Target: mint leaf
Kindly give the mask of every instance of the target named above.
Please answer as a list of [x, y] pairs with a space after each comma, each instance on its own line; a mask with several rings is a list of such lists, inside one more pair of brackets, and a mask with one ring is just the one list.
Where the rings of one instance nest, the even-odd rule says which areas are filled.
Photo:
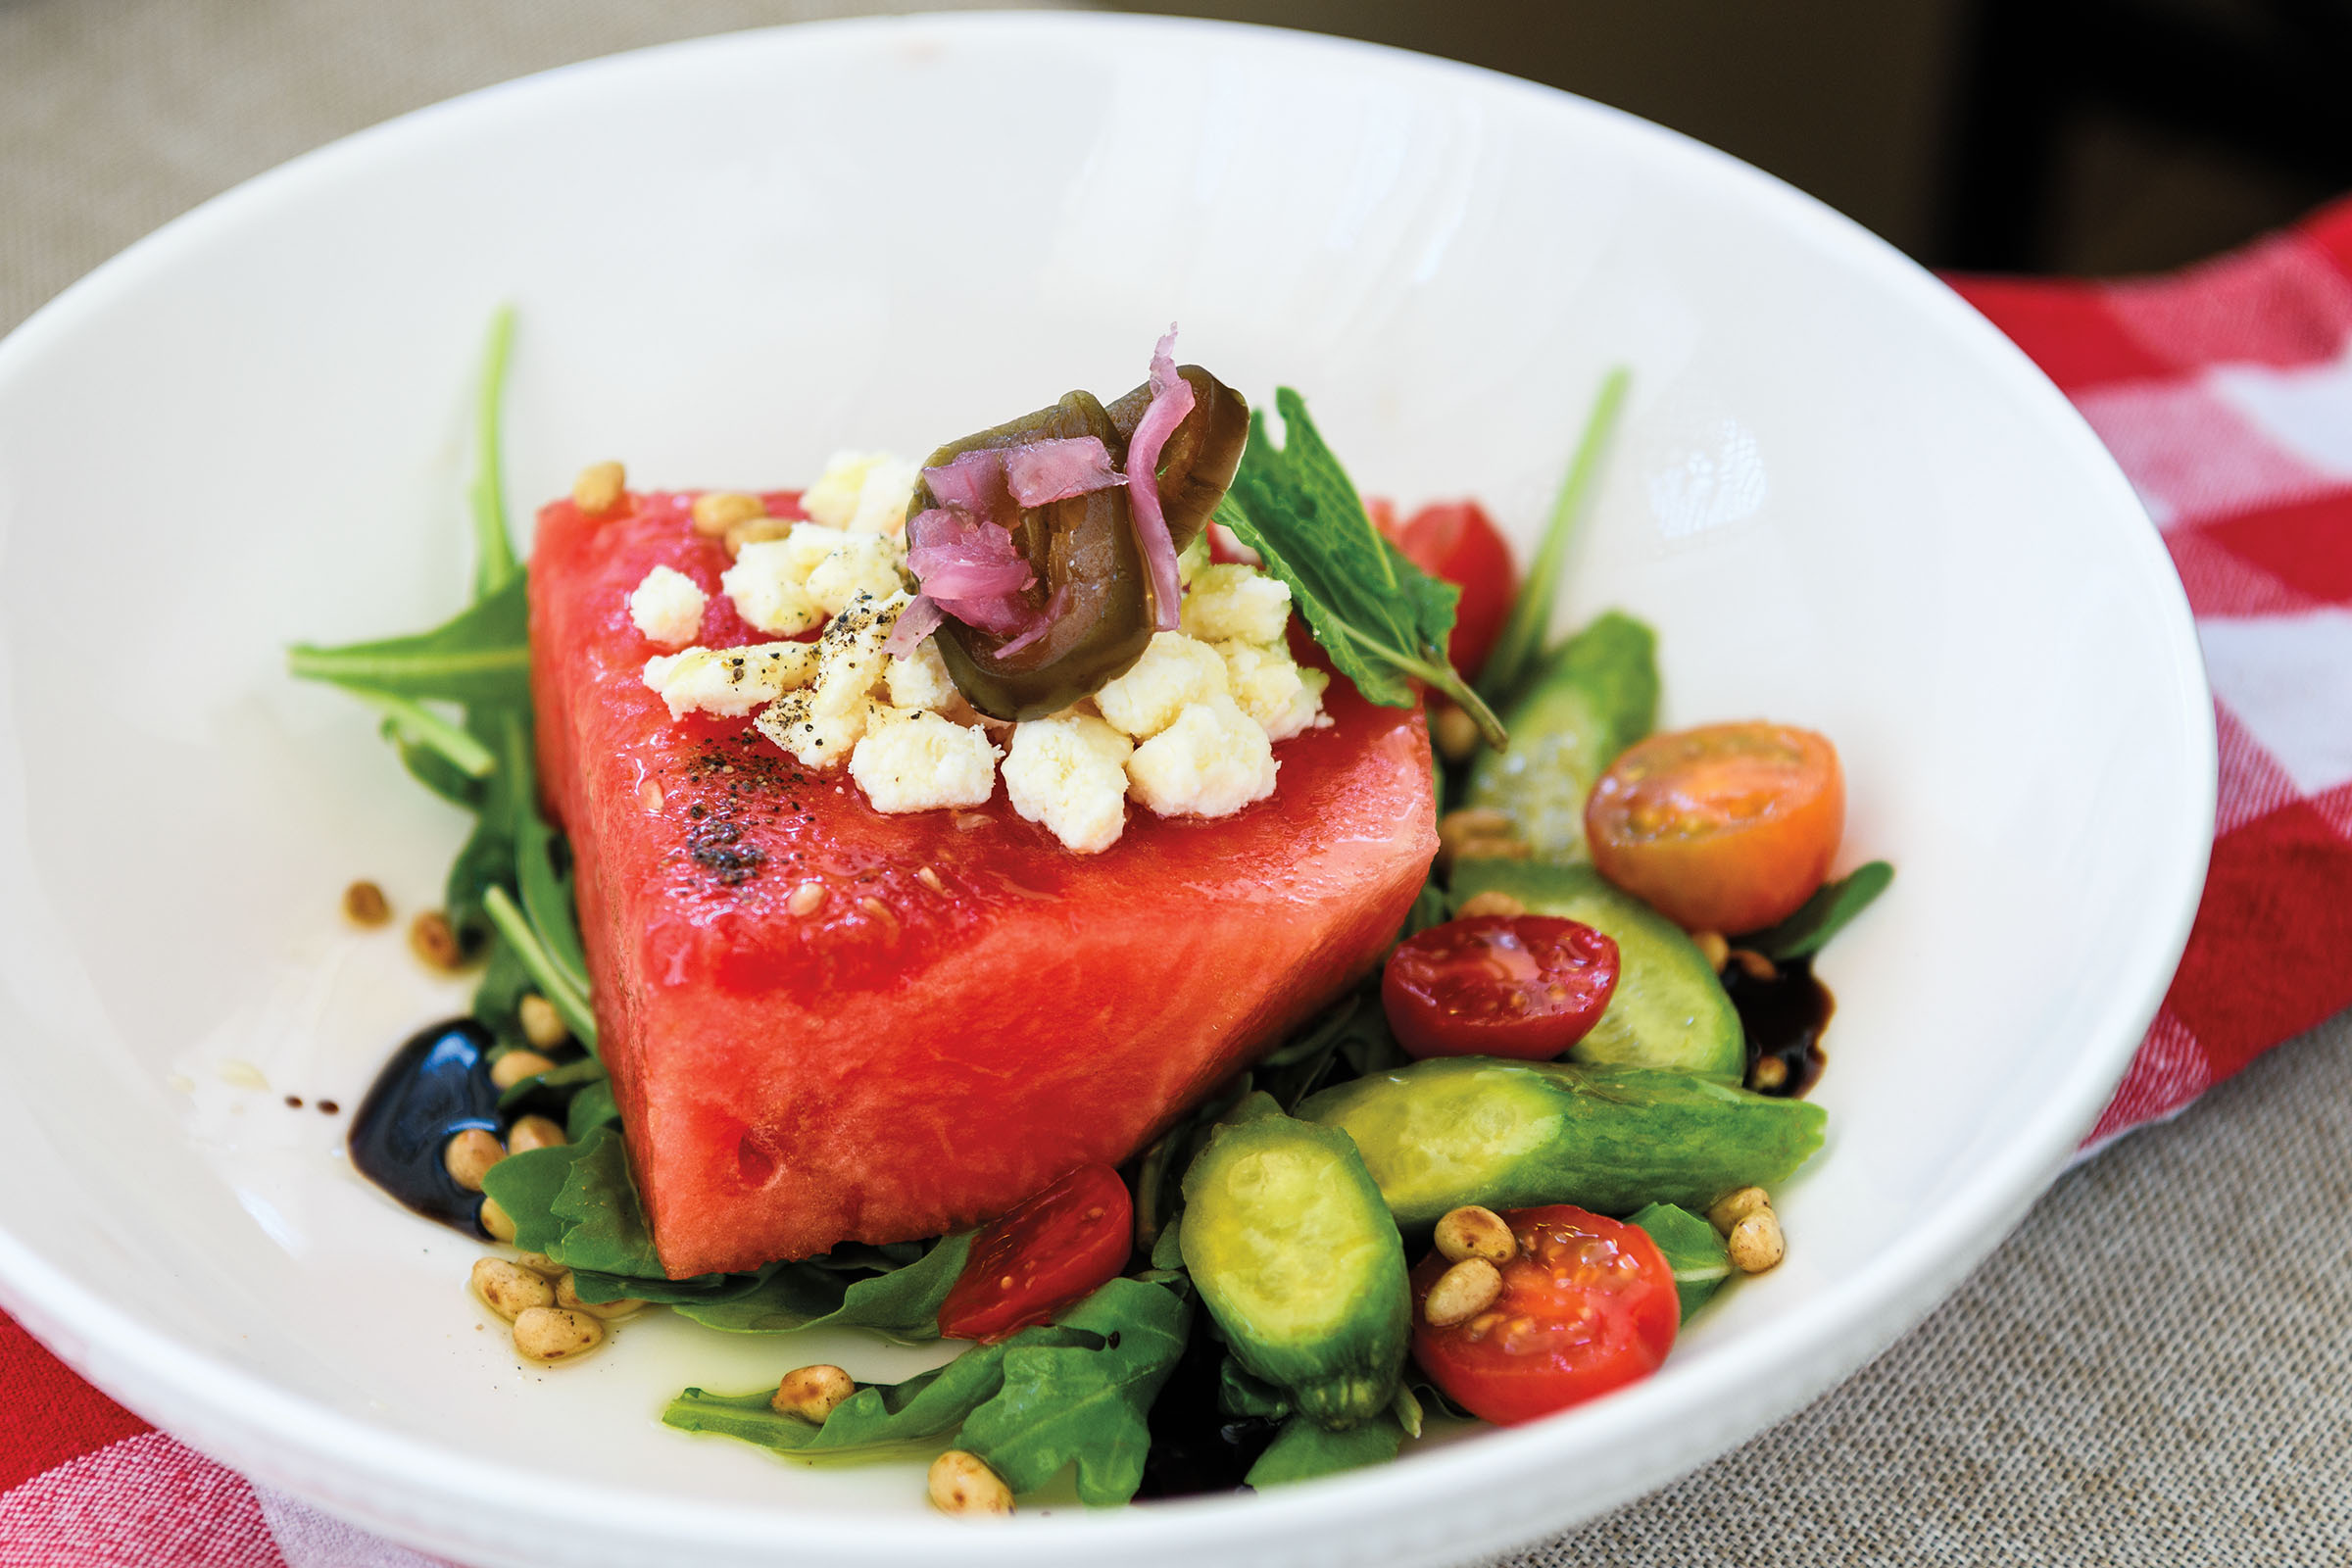
[[1394, 1459], [1404, 1435], [1395, 1415], [1385, 1414], [1343, 1432], [1330, 1432], [1304, 1416], [1291, 1416], [1244, 1479], [1255, 1490], [1304, 1481]]
[[1857, 868], [1845, 878], [1824, 885], [1799, 908], [1774, 927], [1736, 939], [1735, 945], [1759, 953], [1779, 963], [1816, 953], [1873, 903], [1890, 884], [1895, 871], [1889, 862], [1876, 859]]
[[1250, 437], [1231, 486], [1213, 515], [1262, 558], [1267, 570], [1286, 584], [1318, 643], [1368, 701], [1393, 708], [1413, 705], [1415, 679], [1447, 694], [1475, 717], [1492, 746], [1506, 743], [1500, 723], [1446, 659], [1459, 590], [1416, 568], [1374, 527], [1351, 482], [1309, 419], [1299, 394], [1286, 386], [1275, 391], [1288, 445], [1275, 446], [1262, 410], [1252, 414]]
[[1072, 1462], [1077, 1466], [1077, 1494], [1091, 1506], [1126, 1503], [1140, 1485], [1150, 1442], [1148, 1413], [1185, 1347], [1191, 1316], [1190, 1302], [1168, 1289], [1128, 1279], [1112, 1279], [1055, 1321], [1054, 1329], [1100, 1336], [1100, 1347], [1024, 1342], [1025, 1334], [1006, 1342], [1001, 1389], [964, 1421], [957, 1443], [982, 1457], [1016, 1494], [1036, 1491]]
[[367, 692], [404, 698], [528, 707], [527, 587], [518, 568], [503, 587], [437, 627], [419, 634], [332, 647], [299, 644], [288, 651], [291, 673]]

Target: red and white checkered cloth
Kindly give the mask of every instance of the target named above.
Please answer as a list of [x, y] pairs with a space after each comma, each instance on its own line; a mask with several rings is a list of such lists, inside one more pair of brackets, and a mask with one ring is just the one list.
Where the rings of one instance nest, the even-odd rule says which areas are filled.
[[[2017, 341], [2074, 400], [2133, 480], [2186, 585], [2217, 700], [2221, 758], [2220, 809], [2208, 886], [2181, 964], [2155, 1023], [2086, 1149], [2177, 1111], [2260, 1054], [2352, 1004], [2352, 200], [2281, 235], [2175, 276], [2116, 284], [1958, 279], [1959, 291]], [[365, 1535], [200, 1457], [82, 1384], [4, 1315], [0, 1319], [0, 1568], [427, 1568], [426, 1559]]]

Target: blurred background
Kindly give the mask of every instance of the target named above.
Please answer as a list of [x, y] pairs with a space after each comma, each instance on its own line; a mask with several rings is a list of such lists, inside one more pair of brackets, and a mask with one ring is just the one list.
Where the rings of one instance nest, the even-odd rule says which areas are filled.
[[[1117, 8], [1228, 19], [1345, 34], [1455, 58], [1568, 89], [1672, 126], [1764, 168], [1832, 204], [1934, 268], [2109, 275], [2173, 269], [2286, 221], [2352, 184], [2352, 0], [1106, 0]], [[923, 8], [894, 0], [0, 0], [0, 329], [126, 243], [234, 181], [335, 136], [505, 76], [674, 38], [821, 17]], [[931, 0], [934, 8], [966, 9], [992, 0]]]

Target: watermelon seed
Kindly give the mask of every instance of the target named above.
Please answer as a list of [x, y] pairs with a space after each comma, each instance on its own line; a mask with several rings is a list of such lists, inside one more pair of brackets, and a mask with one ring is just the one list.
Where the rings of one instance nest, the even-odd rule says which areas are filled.
[[825, 890], [821, 884], [813, 880], [801, 882], [794, 890], [787, 902], [787, 911], [796, 916], [805, 916], [815, 911], [825, 899]]

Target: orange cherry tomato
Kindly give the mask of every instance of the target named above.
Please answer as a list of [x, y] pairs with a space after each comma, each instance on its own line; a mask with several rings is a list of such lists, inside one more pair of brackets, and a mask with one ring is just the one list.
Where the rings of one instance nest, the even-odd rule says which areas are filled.
[[1081, 1298], [1124, 1269], [1130, 1256], [1133, 1216], [1129, 1191], [1115, 1170], [1102, 1164], [1082, 1166], [987, 1226], [974, 1239], [964, 1268], [943, 1301], [938, 1318], [942, 1338], [995, 1343], [1025, 1327], [1050, 1321], [1054, 1313]]
[[1844, 784], [1836, 749], [1825, 737], [1811, 731], [1760, 721], [1713, 725], [1648, 737], [1623, 753], [1594, 786], [1585, 810], [1587, 831], [1594, 865], [1608, 880], [1641, 897], [1686, 928], [1735, 935], [1770, 926], [1794, 911], [1827, 878], [1842, 836]]
[[1485, 1312], [1445, 1328], [1429, 1324], [1421, 1304], [1449, 1262], [1434, 1250], [1410, 1274], [1414, 1301], [1413, 1355], [1424, 1371], [1457, 1403], [1486, 1420], [1505, 1425], [1528, 1421], [1587, 1400], [1646, 1376], [1664, 1359], [1679, 1330], [1680, 1306], [1672, 1269], [1649, 1237], [1637, 1227], [1566, 1204], [1503, 1212], [1519, 1246], [1517, 1256], [1500, 1266], [1502, 1293]]

